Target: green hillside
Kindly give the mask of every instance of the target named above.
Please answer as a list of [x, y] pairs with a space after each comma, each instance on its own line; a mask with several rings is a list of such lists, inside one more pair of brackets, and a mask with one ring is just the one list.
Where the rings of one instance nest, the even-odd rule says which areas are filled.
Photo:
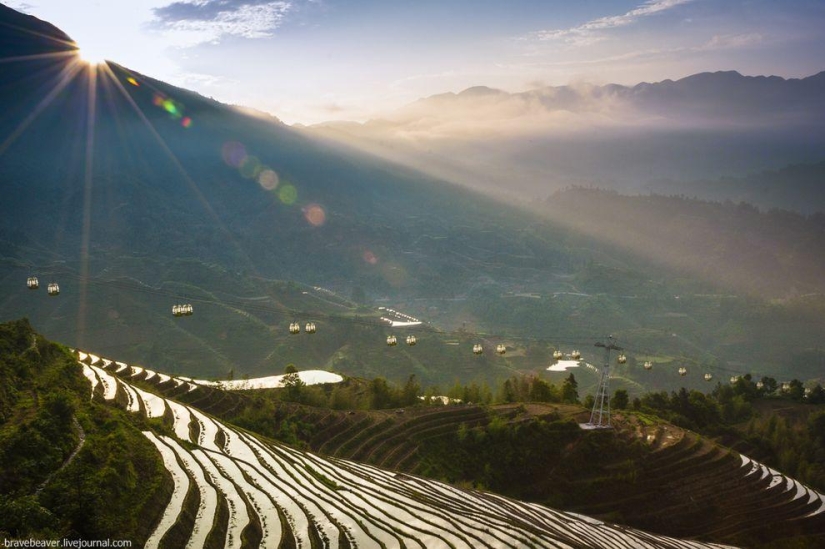
[[90, 387], [67, 348], [49, 342], [34, 332], [26, 320], [0, 324], [0, 501], [0, 535], [9, 538], [129, 539], [141, 544], [146, 539], [162, 505], [171, 492], [171, 481], [154, 449], [139, 432], [148, 428], [146, 420], [91, 398]]

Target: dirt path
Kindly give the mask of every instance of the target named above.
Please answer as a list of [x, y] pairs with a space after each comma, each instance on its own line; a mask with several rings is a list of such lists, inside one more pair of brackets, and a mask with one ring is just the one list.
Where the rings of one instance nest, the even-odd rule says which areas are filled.
[[42, 490], [46, 487], [53, 477], [68, 466], [76, 456], [82, 448], [85, 442], [86, 434], [82, 427], [75, 417], [72, 417], [73, 425], [79, 437], [79, 440], [77, 445], [73, 451], [59, 468], [51, 473], [37, 488], [35, 492], [36, 496], [40, 494]]

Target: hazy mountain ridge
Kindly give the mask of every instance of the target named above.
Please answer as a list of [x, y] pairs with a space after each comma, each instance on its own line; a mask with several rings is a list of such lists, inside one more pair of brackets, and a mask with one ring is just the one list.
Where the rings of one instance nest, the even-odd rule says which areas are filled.
[[802, 79], [742, 75], [734, 71], [695, 74], [678, 80], [638, 84], [634, 86], [585, 84], [542, 88], [516, 93], [481, 87], [424, 98], [362, 124], [335, 122], [312, 125], [312, 131], [430, 173], [501, 197], [506, 195], [498, 189], [503, 185], [529, 196], [543, 196], [569, 185], [592, 185], [634, 192], [655, 180], [668, 179], [683, 181], [741, 175], [792, 164], [821, 162], [825, 139], [825, 71]]
[[[454, 378], [494, 380], [511, 368], [536, 372], [546, 369], [546, 355], [554, 346], [591, 344], [608, 332], [680, 360], [726, 367], [727, 362], [756, 363], [775, 376], [798, 350], [816, 346], [810, 334], [822, 322], [815, 304], [809, 305], [810, 325], [787, 341], [755, 340], [746, 336], [759, 306], [741, 295], [733, 319], [718, 313], [718, 298], [683, 300], [674, 318], [672, 295], [717, 295], [716, 281], [689, 276], [648, 256], [628, 255], [613, 243], [518, 208], [276, 122], [240, 114], [237, 110], [111, 64], [98, 68], [97, 102], [88, 101], [91, 70], [64, 56], [9, 61], [5, 50], [0, 93], [6, 107], [0, 115], [2, 141], [0, 227], [4, 298], [0, 310], [8, 319], [28, 315], [48, 333], [74, 345], [100, 340], [101, 349], [132, 361], [150, 360], [187, 369], [185, 373], [211, 378], [237, 366], [253, 376], [282, 371], [287, 361], [306, 367], [336, 367], [347, 373], [404, 380], [413, 370], [424, 383], [447, 383]], [[378, 303], [394, 306], [434, 326], [432, 342], [404, 352], [384, 345], [389, 330], [379, 320]], [[507, 356], [471, 354], [476, 331], [491, 333], [483, 342], [489, 349], [509, 337], [516, 338], [518, 351]], [[25, 279], [33, 275], [62, 284], [59, 298], [25, 289]], [[286, 330], [289, 321], [319, 320], [319, 335], [294, 338]], [[782, 333], [793, 331], [795, 304], [782, 303]], [[278, 174], [277, 187], [268, 190], [255, 178], [265, 166]], [[194, 302], [194, 318], [172, 318], [171, 304]], [[358, 303], [331, 304], [323, 299], [327, 288], [346, 298], [360, 294]], [[527, 160], [504, 188], [509, 195], [518, 195], [517, 180], [531, 169]], [[78, 73], [60, 89], [60, 73], [70, 67]], [[671, 383], [704, 383], [673, 378]], [[479, 88], [469, 95], [491, 95]], [[634, 384], [639, 372], [627, 372]]]
[[791, 165], [777, 170], [772, 170], [749, 174], [741, 177], [726, 177], [715, 180], [696, 180], [692, 181], [664, 180], [652, 182], [646, 187], [653, 192], [694, 197], [700, 196], [706, 199], [720, 201], [746, 202], [765, 210], [782, 209], [799, 212], [805, 215], [825, 212], [825, 161], [824, 163]]
[[551, 217], [561, 219], [585, 233], [611, 235], [616, 244], [638, 253], [647, 252], [684, 272], [705, 273], [702, 277], [715, 280], [732, 291], [745, 291], [754, 294], [786, 295], [825, 294], [825, 262], [819, 254], [808, 254], [808, 250], [825, 248], [825, 216], [821, 213], [808, 217], [785, 210], [773, 209], [765, 213], [746, 203], [717, 203], [683, 197], [656, 195], [625, 196], [612, 191], [584, 188], [573, 188], [553, 194], [544, 205]]
[[790, 116], [789, 121], [812, 125], [821, 123], [825, 114], [825, 71], [800, 79], [787, 79], [775, 76], [744, 76], [735, 71], [694, 74], [675, 81], [671, 80], [626, 86], [616, 84], [545, 87], [516, 93], [480, 86], [470, 88], [458, 93], [449, 92], [421, 99], [397, 110], [386, 117], [368, 121], [364, 126], [410, 123], [418, 116], [450, 116], [452, 113], [437, 113], [437, 109], [446, 107], [463, 111], [472, 108], [482, 116], [486, 115], [485, 108], [509, 107], [501, 110], [509, 116], [517, 116], [520, 108], [527, 112], [539, 106], [548, 112], [557, 111], [583, 112], [614, 109], [617, 115], [622, 115], [620, 107], [635, 109], [633, 115], [656, 115], [663, 118], [683, 119], [687, 116], [699, 116], [701, 120], [718, 124], [720, 115], [723, 119], [762, 124], [761, 118], [768, 116], [774, 124], [776, 116]]

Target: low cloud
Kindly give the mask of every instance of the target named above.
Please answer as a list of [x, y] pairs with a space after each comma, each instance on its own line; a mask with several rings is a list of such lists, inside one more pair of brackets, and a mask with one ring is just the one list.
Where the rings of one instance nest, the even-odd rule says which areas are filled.
[[217, 41], [228, 36], [233, 36], [252, 39], [271, 36], [282, 23], [285, 17], [292, 8], [292, 2], [283, 0], [189, 0], [175, 2], [154, 10], [155, 20], [153, 25], [159, 29], [185, 34], [187, 45]]

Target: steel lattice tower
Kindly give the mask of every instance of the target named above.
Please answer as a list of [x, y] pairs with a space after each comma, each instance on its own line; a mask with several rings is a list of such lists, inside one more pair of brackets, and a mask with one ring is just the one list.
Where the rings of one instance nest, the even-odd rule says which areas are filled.
[[594, 404], [589, 421], [587, 426], [591, 428], [611, 428], [609, 384], [610, 351], [615, 350], [619, 351], [623, 349], [615, 344], [613, 336], [611, 335], [606, 338], [605, 342], [599, 342], [595, 343], [596, 347], [604, 348], [605, 352], [604, 363], [601, 370], [601, 374], [598, 388]]

